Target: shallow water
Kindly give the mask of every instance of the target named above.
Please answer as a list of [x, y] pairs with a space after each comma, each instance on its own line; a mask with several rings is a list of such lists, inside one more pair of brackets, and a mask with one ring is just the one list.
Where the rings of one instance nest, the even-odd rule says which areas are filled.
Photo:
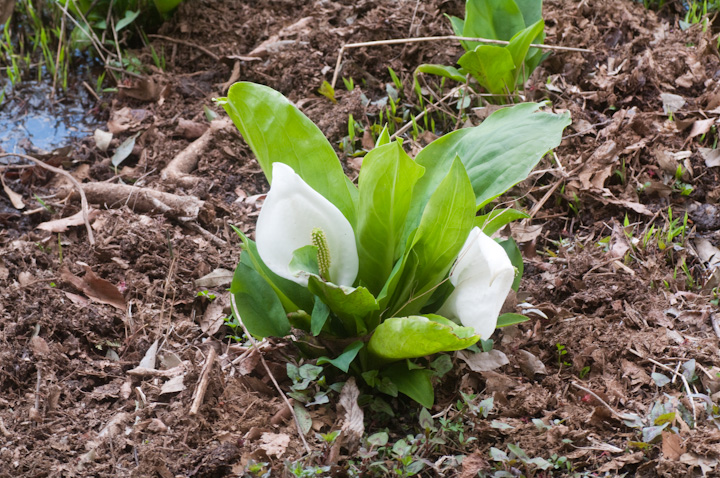
[[[53, 100], [51, 85], [46, 82], [26, 81], [13, 87], [8, 84], [5, 89], [6, 95], [0, 107], [0, 148], [1, 152], [36, 153], [43, 151], [49, 151], [71, 144], [73, 141], [91, 134], [97, 123], [90, 111], [92, 104], [84, 90], [72, 92], [68, 94], [60, 93]], [[0, 158], [0, 163], [5, 162], [6, 158]]]

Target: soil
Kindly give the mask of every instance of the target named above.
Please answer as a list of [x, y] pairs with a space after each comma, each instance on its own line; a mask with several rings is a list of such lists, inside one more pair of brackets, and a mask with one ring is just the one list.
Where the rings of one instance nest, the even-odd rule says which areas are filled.
[[[451, 33], [444, 14], [463, 16], [461, 0], [237, 1], [187, 0], [151, 41], [166, 57], [166, 70], [154, 69], [145, 80], [132, 79], [96, 107], [114, 137], [105, 152], [91, 136], [62, 157], [47, 159], [88, 185], [128, 184], [179, 196], [177, 207], [158, 211], [141, 196], [92, 198], [94, 246], [83, 224], [39, 226], [80, 212], [78, 199], [62, 200], [73, 187], [67, 178], [37, 167], [0, 169], [8, 188], [25, 200], [26, 210], [16, 210], [6, 192], [0, 198], [0, 477], [79, 476], [191, 477], [291, 476], [292, 463], [328, 467], [321, 476], [346, 476], [349, 464], [369, 474], [368, 463], [350, 447], [331, 448], [320, 435], [340, 429], [346, 418], [333, 391], [328, 404], [307, 407], [312, 423], [307, 454], [291, 415], [272, 382], [268, 369], [286, 393], [291, 387], [284, 364], [301, 362], [301, 355], [288, 341], [265, 341], [261, 348], [267, 370], [256, 352], [227, 337], [237, 333], [226, 326], [228, 273], [237, 263], [240, 244], [230, 224], [251, 234], [268, 182], [235, 129], [216, 128], [193, 171], [171, 181], [161, 173], [167, 164], [208, 129], [205, 109], [224, 115], [211, 99], [224, 95], [231, 80], [255, 81], [280, 90], [316, 122], [335, 146], [347, 135], [349, 114], [366, 126], [378, 117], [376, 101], [387, 96], [390, 66], [404, 83], [403, 101], [413, 105], [412, 72], [421, 63], [454, 64], [462, 49], [450, 41], [348, 49], [341, 76], [355, 79], [355, 91], [336, 86], [336, 105], [317, 92], [324, 80], [331, 80], [339, 46], [346, 43]], [[415, 452], [425, 463], [419, 476], [480, 476], [498, 469], [529, 476], [720, 476], [720, 425], [716, 422], [720, 363], [713, 247], [720, 245], [720, 172], [705, 148], [716, 147], [720, 96], [720, 62], [712, 25], [679, 29], [680, 7], [671, 2], [657, 13], [629, 0], [545, 0], [546, 44], [585, 48], [592, 52], [554, 52], [533, 75], [525, 94], [534, 101], [549, 99], [555, 111], [570, 111], [573, 120], [560, 147], [503, 199], [536, 214], [512, 230], [525, 256], [525, 274], [512, 310], [525, 312], [533, 320], [496, 332], [494, 346], [510, 363], [481, 372], [458, 356], [436, 389], [435, 422], [461, 422], [464, 434]], [[365, 406], [365, 434], [388, 430], [391, 443], [420, 434], [417, 404], [387, 397], [395, 418]], [[518, 445], [528, 456], [554, 460], [549, 470], [492, 460], [491, 447], [509, 454], [508, 446]], [[463, 392], [471, 403], [492, 397], [495, 405], [488, 415], [457, 410]], [[115, 169], [110, 161], [115, 149], [136, 134], [133, 152]], [[481, 122], [473, 114], [467, 124], [438, 120], [436, 134]], [[684, 105], [668, 115], [662, 94], [684, 98]], [[337, 149], [350, 177], [356, 177], [358, 160]], [[677, 411], [660, 434], [662, 405]], [[676, 238], [667, 238], [669, 225], [681, 226], [686, 225]], [[139, 50], [139, 59], [152, 65], [150, 51]], [[412, 153], [422, 146], [408, 137], [405, 142]], [[212, 282], [206, 276], [217, 269], [225, 270]], [[265, 463], [251, 476], [250, 463]], [[44, 198], [46, 207], [36, 204], [34, 194]], [[384, 455], [388, 471], [397, 464]], [[661, 387], [659, 373], [672, 380]]]

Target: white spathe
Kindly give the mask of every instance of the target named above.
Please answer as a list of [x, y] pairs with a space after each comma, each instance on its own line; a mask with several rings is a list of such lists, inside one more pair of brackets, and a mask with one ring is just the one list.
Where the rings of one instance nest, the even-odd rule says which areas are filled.
[[482, 232], [479, 228], [475, 226], [470, 233], [451, 271], [449, 278], [455, 289], [437, 313], [448, 318], [457, 318], [464, 326], [471, 327], [485, 340], [489, 339], [496, 327], [498, 316], [514, 280], [515, 271], [505, 250], [495, 241]]
[[278, 275], [307, 287], [308, 279], [303, 273], [299, 276], [292, 273], [289, 268], [295, 250], [312, 243], [311, 236], [313, 229], [320, 228], [326, 236], [330, 256], [329, 281], [338, 285], [351, 286], [357, 277], [358, 269], [358, 256], [353, 228], [340, 210], [324, 197], [312, 188], [289, 166], [276, 161], [272, 166], [272, 183], [257, 221], [256, 230], [256, 241], [259, 255], [268, 268]]

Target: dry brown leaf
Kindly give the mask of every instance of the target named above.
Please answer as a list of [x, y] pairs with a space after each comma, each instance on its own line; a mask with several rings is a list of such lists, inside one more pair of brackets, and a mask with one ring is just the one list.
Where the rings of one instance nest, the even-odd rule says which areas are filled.
[[348, 449], [352, 451], [356, 450], [360, 443], [361, 438], [364, 433], [364, 414], [358, 403], [358, 398], [360, 393], [355, 381], [355, 377], [350, 377], [342, 388], [339, 400], [339, 405], [345, 410], [344, 423], [341, 430], [344, 444]]
[[478, 476], [478, 472], [489, 467], [489, 462], [480, 452], [476, 451], [465, 457], [462, 462], [462, 470], [459, 478], [474, 478]]
[[219, 296], [209, 304], [200, 321], [201, 330], [208, 335], [212, 336], [217, 332], [224, 323], [224, 318], [228, 315], [224, 313], [225, 308], [229, 306], [229, 293], [225, 292]]
[[7, 186], [2, 175], [0, 175], [0, 182], [2, 185], [4, 191], [10, 200], [14, 208], [20, 210], [26, 207], [20, 194], [16, 193]]
[[232, 282], [233, 272], [223, 268], [218, 268], [196, 280], [195, 283], [196, 287], [203, 288], [212, 288], [227, 285]]
[[489, 352], [471, 353], [461, 351], [456, 354], [462, 360], [475, 372], [485, 372], [497, 369], [509, 363], [507, 356], [503, 352], [494, 349]]
[[268, 456], [272, 456], [281, 457], [285, 452], [290, 442], [290, 438], [289, 435], [282, 433], [277, 434], [265, 432], [260, 438], [261, 443], [258, 445], [260, 449], [264, 450]]
[[110, 305], [124, 311], [126, 308], [126, 303], [124, 297], [117, 287], [108, 281], [97, 276], [93, 272], [90, 267], [86, 265], [85, 268], [86, 273], [84, 277], [80, 278], [71, 273], [65, 265], [61, 269], [61, 279], [68, 282], [88, 296], [92, 300], [101, 303]]
[[[84, 225], [84, 221], [82, 211], [79, 212], [71, 216], [55, 220], [44, 222], [35, 227], [49, 232], [56, 233], [68, 231], [68, 227]], [[94, 209], [90, 209], [88, 212], [88, 219], [91, 223], [100, 212]]]
[[665, 431], [662, 431], [662, 452], [665, 459], [676, 461], [685, 453], [685, 447], [682, 438], [677, 434]]
[[523, 373], [529, 378], [531, 379], [535, 377], [535, 375], [547, 375], [547, 371], [545, 365], [534, 354], [522, 349], [517, 351], [516, 359], [518, 360], [518, 364]]
[[699, 148], [700, 154], [704, 160], [706, 165], [708, 168], [713, 167], [720, 167], [720, 150], [716, 149], [708, 148]]
[[107, 151], [113, 138], [113, 133], [104, 131], [97, 128], [94, 132], [94, 139], [97, 147], [100, 151], [105, 152]]
[[511, 223], [510, 227], [512, 235], [516, 242], [521, 243], [530, 242], [536, 239], [542, 233], [543, 225], [541, 224], [537, 225], [533, 225], [520, 223]]
[[681, 109], [686, 103], [685, 99], [681, 96], [675, 94], [667, 93], [663, 93], [660, 95], [663, 105], [663, 109], [666, 114], [673, 113]]
[[716, 120], [715, 118], [708, 118], [710, 119], [699, 120], [695, 121], [689, 134], [688, 139], [708, 133], [714, 124]]
[[108, 121], [107, 125], [109, 132], [115, 135], [138, 127], [148, 114], [148, 111], [143, 109], [132, 109], [128, 107], [124, 107], [113, 112], [110, 121]]

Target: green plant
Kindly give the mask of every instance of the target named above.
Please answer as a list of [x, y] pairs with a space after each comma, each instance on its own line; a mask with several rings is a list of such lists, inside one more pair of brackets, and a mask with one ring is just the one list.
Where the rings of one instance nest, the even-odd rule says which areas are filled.
[[494, 97], [492, 102], [505, 103], [515, 95], [518, 87], [523, 85], [544, 57], [543, 53], [537, 48], [530, 48], [531, 44], [543, 43], [544, 37], [544, 22], [541, 15], [542, 0], [517, 1], [511, 0], [467, 0], [465, 20], [450, 16], [452, 28], [457, 36], [509, 41], [507, 46], [490, 45], [469, 41], [460, 41], [466, 52], [458, 61], [459, 68], [444, 65], [428, 64], [420, 65], [415, 72], [415, 87], [419, 94], [418, 73], [427, 73], [444, 77], [463, 83], [469, 75], [484, 90]]
[[219, 100], [254, 152], [271, 185], [256, 226], [256, 243], [237, 230], [244, 247], [231, 286], [233, 313], [256, 336], [285, 336], [295, 327], [299, 347], [317, 358], [318, 366], [327, 363], [363, 378], [368, 385], [395, 397], [400, 392], [429, 408], [433, 404], [432, 369], [423, 358], [436, 353], [462, 349], [490, 337], [496, 327], [519, 322], [517, 314], [497, 317], [508, 290], [519, 285], [514, 272], [522, 269], [522, 258], [513, 240], [498, 243], [487, 236], [524, 213], [501, 209], [476, 217], [476, 212], [525, 177], [549, 149], [559, 144], [563, 128], [569, 123], [569, 116], [539, 112], [536, 104], [523, 104], [496, 112], [477, 127], [455, 131], [426, 146], [414, 160], [405, 153], [400, 142], [390, 142], [387, 130], [379, 136], [377, 146], [365, 156], [357, 187], [345, 175], [333, 149], [317, 127], [277, 91], [247, 82], [231, 86], [227, 97]]

